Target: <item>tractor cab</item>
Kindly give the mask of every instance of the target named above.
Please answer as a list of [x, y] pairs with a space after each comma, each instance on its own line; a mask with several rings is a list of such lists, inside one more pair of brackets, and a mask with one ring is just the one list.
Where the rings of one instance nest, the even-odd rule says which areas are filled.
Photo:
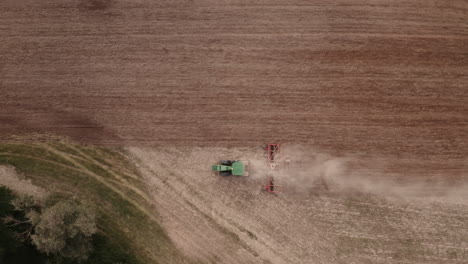
[[248, 176], [249, 174], [247, 170], [248, 165], [248, 161], [232, 160], [221, 160], [218, 164], [212, 165], [212, 171], [217, 172], [219, 172], [219, 175], [224, 176], [232, 176], [230, 175], [239, 176]]

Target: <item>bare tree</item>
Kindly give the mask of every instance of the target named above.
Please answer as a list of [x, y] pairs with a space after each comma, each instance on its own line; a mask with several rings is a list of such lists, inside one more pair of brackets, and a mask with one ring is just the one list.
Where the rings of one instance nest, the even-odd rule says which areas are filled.
[[97, 232], [95, 212], [89, 207], [72, 200], [61, 200], [53, 205], [42, 210], [41, 214], [27, 214], [34, 228], [34, 234], [31, 235], [32, 243], [41, 251], [48, 254], [54, 254], [68, 258], [79, 260], [83, 260], [87, 258], [92, 248], [91, 240], [93, 235]]
[[15, 229], [15, 233], [16, 237], [19, 241], [25, 241], [30, 239], [33, 232], [33, 228], [31, 219], [33, 219], [38, 216], [38, 211], [40, 208], [38, 201], [31, 196], [25, 195], [26, 196], [21, 196], [11, 201], [15, 211], [22, 212], [21, 216], [17, 216], [9, 215], [2, 218], [2, 221], [10, 228]]

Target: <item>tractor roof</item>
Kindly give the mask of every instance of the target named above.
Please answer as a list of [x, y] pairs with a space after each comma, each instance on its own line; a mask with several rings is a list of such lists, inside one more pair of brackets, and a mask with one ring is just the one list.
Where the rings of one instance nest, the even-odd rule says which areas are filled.
[[244, 165], [241, 161], [237, 161], [232, 164], [232, 169], [233, 167], [232, 173], [233, 175], [242, 176], [244, 175], [245, 166]]

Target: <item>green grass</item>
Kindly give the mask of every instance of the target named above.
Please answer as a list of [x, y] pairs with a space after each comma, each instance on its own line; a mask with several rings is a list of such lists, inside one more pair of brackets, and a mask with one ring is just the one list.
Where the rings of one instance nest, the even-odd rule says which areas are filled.
[[100, 220], [98, 225], [104, 236], [114, 243], [114, 247], [128, 250], [134, 254], [135, 258], [131, 263], [191, 263], [191, 261], [182, 256], [174, 246], [162, 228], [157, 222], [156, 214], [148, 201], [145, 190], [141, 187], [145, 185], [135, 166], [129, 166], [130, 162], [122, 152], [116, 150], [87, 146], [80, 146], [73, 144], [54, 141], [50, 143], [36, 144], [0, 144], [0, 164], [13, 166], [34, 183], [47, 189], [67, 195], [72, 195], [95, 206], [100, 215]]
[[32, 146], [33, 145], [11, 144], [0, 144], [0, 153], [5, 153], [11, 156], [17, 155], [23, 157], [31, 156], [39, 159], [43, 159], [51, 162], [55, 162], [60, 163], [64, 165], [70, 166], [74, 166], [73, 164], [59, 156], [49, 151], [44, 148]]
[[[59, 259], [55, 256], [42, 254], [33, 246], [29, 240], [21, 241], [15, 238], [15, 232], [21, 232], [23, 227], [19, 226], [13, 227], [6, 224], [0, 221], [0, 263], [31, 264], [59, 263], [64, 264], [78, 264], [75, 260]], [[113, 241], [125, 241], [125, 237], [115, 238], [119, 234], [113, 230], [106, 231], [113, 233], [113, 237], [105, 236], [105, 232], [93, 236], [93, 250], [88, 259], [79, 264], [104, 264], [127, 263], [141, 263], [128, 248], [128, 244], [116, 243]], [[14, 210], [11, 202], [15, 197], [13, 193], [8, 189], [0, 186], [0, 218], [7, 216], [14, 216], [18, 219], [25, 219], [23, 212]], [[63, 195], [57, 195], [54, 199], [64, 199]]]

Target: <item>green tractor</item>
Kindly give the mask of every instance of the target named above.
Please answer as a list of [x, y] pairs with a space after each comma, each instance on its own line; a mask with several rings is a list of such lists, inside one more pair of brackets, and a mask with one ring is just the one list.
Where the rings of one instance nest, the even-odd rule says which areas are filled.
[[219, 172], [220, 177], [221, 176], [232, 176], [230, 175], [239, 176], [249, 176], [248, 167], [249, 163], [248, 161], [232, 160], [221, 160], [218, 164], [212, 165], [212, 171], [217, 172]]

